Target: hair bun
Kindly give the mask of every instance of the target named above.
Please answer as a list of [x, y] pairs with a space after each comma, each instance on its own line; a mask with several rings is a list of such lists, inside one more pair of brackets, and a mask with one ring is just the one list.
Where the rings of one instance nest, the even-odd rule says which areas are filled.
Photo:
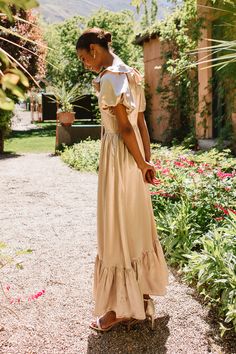
[[112, 39], [112, 36], [110, 32], [105, 32], [105, 34], [104, 35], [107, 42], [110, 43]]

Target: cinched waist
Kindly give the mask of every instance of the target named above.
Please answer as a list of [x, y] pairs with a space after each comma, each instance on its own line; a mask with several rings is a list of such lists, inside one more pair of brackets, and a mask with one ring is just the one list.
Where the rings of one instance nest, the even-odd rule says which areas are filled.
[[[105, 128], [104, 125], [102, 129], [103, 129], [103, 134], [111, 134], [118, 135], [120, 134], [119, 131], [109, 130], [109, 128]], [[133, 129], [138, 129], [138, 125], [132, 125]]]

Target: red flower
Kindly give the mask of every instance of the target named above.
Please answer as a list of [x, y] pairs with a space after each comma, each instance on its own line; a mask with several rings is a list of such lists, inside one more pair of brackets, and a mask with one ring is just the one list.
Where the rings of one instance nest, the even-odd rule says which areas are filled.
[[175, 196], [176, 195], [172, 195], [168, 193], [166, 193], [163, 191], [151, 191], [150, 194], [153, 195], [159, 195], [165, 197], [174, 198]]
[[203, 168], [210, 170], [212, 169], [210, 165], [211, 164], [205, 163], [200, 164], [203, 166], [201, 167], [205, 167]]
[[185, 161], [191, 166], [194, 166], [195, 165], [194, 161], [189, 160]]
[[224, 219], [224, 217], [216, 217], [215, 219], [216, 221], [220, 221]]
[[166, 175], [170, 173], [170, 172], [169, 168], [166, 168], [161, 171], [163, 173], [161, 174], [166, 174]]
[[224, 214], [228, 215], [229, 214], [229, 210], [230, 211], [235, 214], [236, 214], [236, 211], [230, 208], [225, 209], [223, 206], [219, 205], [215, 204], [217, 205], [214, 205], [214, 207], [220, 209], [222, 211], [223, 211]]
[[185, 168], [186, 167], [183, 163], [178, 161], [174, 161], [174, 165], [178, 167]]
[[195, 165], [194, 161], [190, 160], [189, 160], [185, 157], [183, 156], [178, 157], [188, 165], [190, 166], [194, 166]]
[[155, 165], [154, 163], [154, 167], [157, 169], [160, 169], [161, 167], [161, 161], [160, 160], [156, 160]]
[[219, 170], [217, 172], [217, 176], [221, 179], [229, 178], [233, 178], [235, 176], [236, 172], [234, 171], [231, 173], [224, 173], [223, 171]]
[[155, 185], [161, 184], [161, 180], [157, 179], [158, 178], [153, 178], [152, 181]]

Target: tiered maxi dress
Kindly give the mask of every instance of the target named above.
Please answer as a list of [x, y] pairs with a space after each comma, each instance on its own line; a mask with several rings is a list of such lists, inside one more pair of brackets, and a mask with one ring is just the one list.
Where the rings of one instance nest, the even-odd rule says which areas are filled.
[[144, 182], [142, 173], [132, 155], [128, 150], [118, 130], [117, 119], [111, 108], [120, 103], [126, 107], [128, 118], [134, 130], [141, 153], [144, 157], [144, 149], [139, 129], [137, 125], [138, 112], [145, 112], [145, 99], [141, 81], [142, 77], [136, 70], [123, 63], [119, 57], [113, 54], [114, 58], [112, 65], [99, 75], [94, 81], [94, 85], [97, 89], [99, 106], [101, 113], [101, 119], [104, 130], [101, 141], [98, 181], [97, 208], [97, 232], [98, 250], [95, 265], [94, 282], [95, 316], [100, 316], [111, 310], [116, 312], [116, 317], [130, 317], [138, 319], [145, 319], [143, 299], [143, 294], [158, 295], [165, 295], [168, 282], [168, 271], [162, 248], [158, 239], [150, 194], [150, 184]]

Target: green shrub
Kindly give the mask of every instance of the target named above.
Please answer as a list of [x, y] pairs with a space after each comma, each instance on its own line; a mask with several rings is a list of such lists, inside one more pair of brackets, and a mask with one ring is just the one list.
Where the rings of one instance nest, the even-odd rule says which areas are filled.
[[[216, 307], [219, 313], [225, 321], [227, 323], [231, 323], [236, 332], [236, 215], [231, 212], [229, 216], [225, 221], [223, 226], [217, 227], [205, 235], [201, 239], [202, 248], [201, 252], [193, 252], [185, 255], [189, 260], [188, 264], [184, 267], [184, 280], [190, 283], [194, 283], [199, 291], [209, 303]], [[226, 329], [222, 324], [221, 327], [224, 333]]]
[[99, 160], [100, 140], [92, 140], [89, 138], [76, 144], [71, 147], [65, 147], [65, 150], [61, 154], [62, 160], [70, 166], [76, 169], [76, 170], [92, 172], [97, 172], [98, 170]]
[[196, 211], [192, 209], [191, 205], [189, 202], [182, 199], [179, 203], [175, 203], [174, 205], [169, 204], [165, 211], [158, 214], [157, 221], [157, 228], [164, 250], [166, 256], [169, 264], [179, 266], [187, 262], [186, 254], [189, 254], [192, 250], [197, 248], [199, 242], [198, 240], [201, 235], [201, 230], [200, 226], [196, 221]]
[[[162, 147], [153, 145], [152, 159], [155, 164], [158, 182], [151, 190], [154, 211], [158, 232], [168, 263], [178, 268], [180, 272], [184, 270], [184, 280], [196, 284], [199, 291], [211, 305], [217, 306], [221, 318], [229, 324], [229, 329], [236, 329], [236, 191], [236, 160], [230, 156], [228, 149], [219, 153], [216, 149], [206, 152], [193, 153], [181, 147], [171, 148]], [[227, 328], [221, 323], [221, 330], [222, 336]]]

